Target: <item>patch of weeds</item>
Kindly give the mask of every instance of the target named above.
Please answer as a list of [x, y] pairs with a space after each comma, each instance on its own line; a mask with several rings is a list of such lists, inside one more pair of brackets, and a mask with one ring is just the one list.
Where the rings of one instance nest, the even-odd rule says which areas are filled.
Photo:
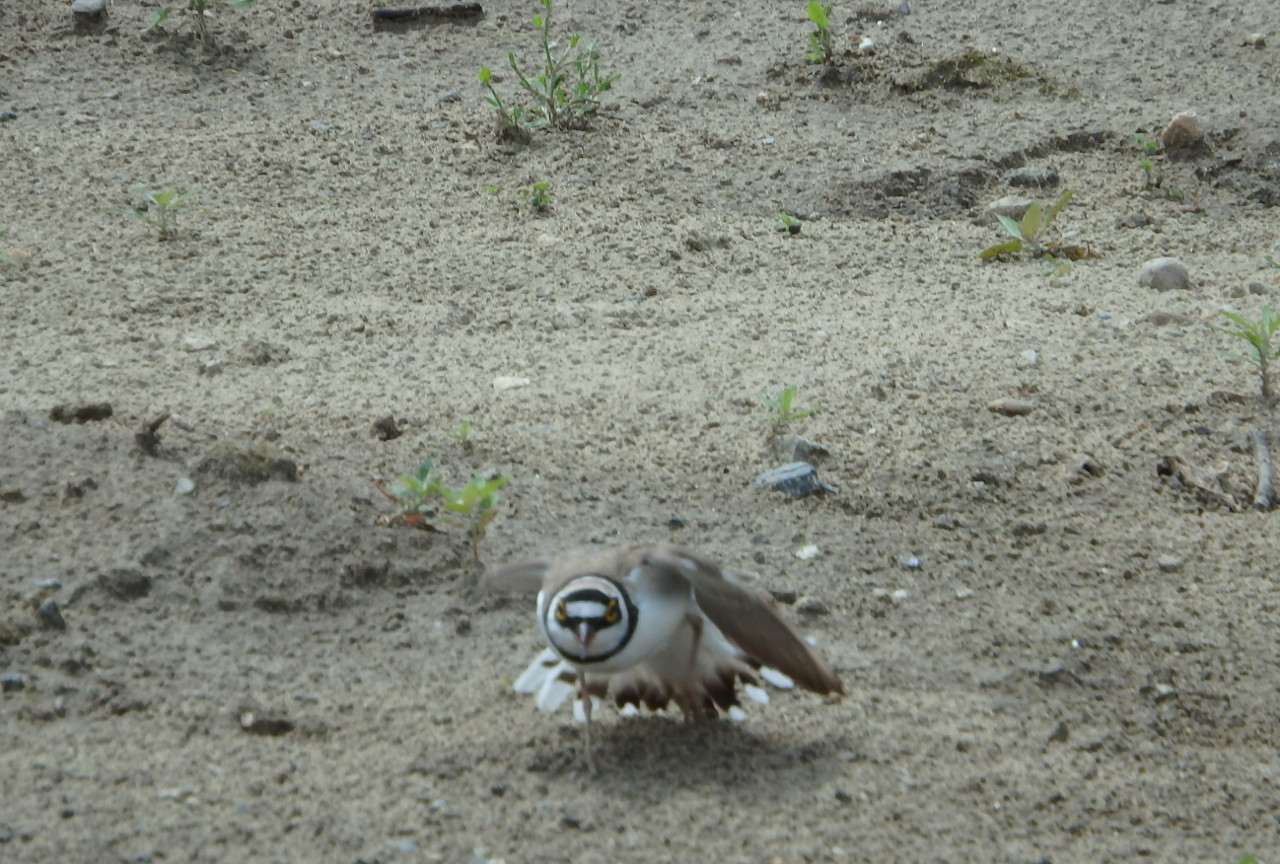
[[497, 515], [499, 502], [498, 490], [509, 482], [510, 477], [500, 476], [489, 478], [475, 476], [463, 487], [453, 488], [443, 483], [432, 460], [426, 459], [419, 463], [413, 475], [402, 476], [388, 488], [375, 480], [375, 486], [381, 493], [400, 507], [399, 519], [408, 526], [440, 532], [442, 525], [459, 523], [466, 526], [473, 556], [478, 560], [479, 544], [487, 532], [487, 527]]
[[[18, 266], [18, 261], [10, 255], [8, 253], [4, 248], [0, 248], [0, 266]], [[1, 242], [7, 233], [7, 229], [0, 229], [0, 240]]]
[[832, 9], [832, 3], [824, 3], [819, 0], [809, 0], [806, 9], [808, 19], [814, 24], [815, 30], [809, 34], [809, 52], [805, 58], [812, 62], [820, 62], [828, 65], [832, 63], [834, 54], [834, 41], [829, 25], [829, 19]]
[[1255, 364], [1259, 376], [1261, 395], [1266, 402], [1274, 397], [1270, 367], [1271, 359], [1280, 355], [1280, 347], [1274, 343], [1275, 332], [1280, 328], [1280, 312], [1273, 311], [1269, 305], [1263, 305], [1258, 318], [1251, 320], [1224, 309], [1219, 312], [1236, 326], [1234, 327], [1216, 327], [1219, 331], [1242, 340], [1249, 347], [1245, 354], [1228, 353], [1231, 357]]
[[551, 191], [552, 187], [552, 182], [548, 180], [533, 184], [521, 190], [526, 204], [531, 211], [539, 214], [547, 212], [554, 202], [554, 197]]
[[[203, 44], [211, 48], [215, 47], [215, 43], [208, 25], [208, 13], [213, 5], [212, 0], [189, 0], [185, 10], [192, 12], [195, 16], [197, 35]], [[152, 15], [147, 24], [141, 32], [146, 33], [161, 24], [168, 16], [183, 7], [173, 6], [165, 6]], [[256, 0], [223, 0], [223, 5], [229, 8], [247, 8], [253, 6]]]
[[1156, 170], [1153, 158], [1159, 151], [1160, 145], [1159, 140], [1154, 138], [1149, 139], [1141, 133], [1135, 133], [1135, 141], [1144, 153], [1140, 161], [1140, 165], [1144, 176], [1144, 189], [1149, 190], [1157, 188], [1163, 183], [1163, 176]]
[[801, 231], [801, 221], [794, 216], [785, 212], [778, 212], [776, 218], [778, 223], [777, 230], [793, 235], [798, 235]]
[[997, 214], [1000, 224], [1013, 239], [986, 248], [979, 254], [983, 260], [1025, 253], [1041, 257], [1050, 269], [1043, 275], [1066, 275], [1061, 265], [1092, 256], [1086, 247], [1062, 244], [1061, 239], [1047, 241], [1043, 239], [1043, 234], [1054, 221], [1074, 194], [1074, 190], [1068, 190], [1047, 210], [1042, 209], [1038, 203], [1033, 203], [1019, 221], [1002, 214]]
[[563, 49], [557, 53], [561, 43], [552, 36], [553, 0], [540, 0], [546, 14], [531, 19], [539, 38], [542, 67], [539, 73], [532, 76], [525, 74], [514, 52], [508, 53], [508, 64], [516, 76], [517, 85], [532, 99], [532, 106], [505, 103], [494, 86], [491, 70], [483, 66], [479, 72], [480, 82], [490, 90], [485, 100], [497, 110], [503, 130], [518, 132], [525, 130], [581, 128], [599, 108], [599, 97], [611, 88], [621, 75], [602, 75], [599, 66], [599, 52], [595, 40], [581, 46], [581, 35], [570, 34]]
[[176, 234], [176, 215], [199, 191], [194, 189], [181, 193], [172, 188], [156, 191], [141, 185], [129, 186], [130, 191], [145, 198], [147, 203], [142, 209], [126, 208], [106, 208], [112, 212], [120, 212], [154, 226], [157, 230], [161, 239], [172, 239]]
[[1020, 81], [1031, 76], [1029, 70], [1006, 57], [994, 56], [975, 49], [971, 49], [956, 57], [944, 58], [933, 63], [907, 85], [907, 90], [920, 90], [936, 88], [955, 89], [988, 89], [1000, 84]]
[[790, 385], [785, 387], [775, 396], [761, 396], [761, 402], [772, 414], [772, 427], [776, 435], [783, 432], [794, 422], [812, 415], [818, 411], [820, 406], [802, 410], [797, 407], [798, 385]]

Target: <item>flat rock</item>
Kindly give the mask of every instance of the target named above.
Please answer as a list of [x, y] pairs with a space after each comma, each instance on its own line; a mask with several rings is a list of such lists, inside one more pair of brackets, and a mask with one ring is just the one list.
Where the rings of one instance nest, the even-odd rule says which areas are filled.
[[988, 205], [987, 210], [992, 222], [999, 221], [994, 217], [1001, 215], [1016, 221], [1021, 220], [1034, 201], [1030, 198], [1016, 195], [1008, 195], [997, 200]]
[[1186, 267], [1181, 261], [1173, 257], [1160, 257], [1146, 262], [1140, 271], [1138, 281], [1140, 286], [1153, 288], [1158, 291], [1181, 290], [1190, 288], [1190, 278]]
[[73, 13], [77, 15], [90, 16], [96, 16], [105, 13], [107, 4], [106, 0], [74, 0], [71, 7]]

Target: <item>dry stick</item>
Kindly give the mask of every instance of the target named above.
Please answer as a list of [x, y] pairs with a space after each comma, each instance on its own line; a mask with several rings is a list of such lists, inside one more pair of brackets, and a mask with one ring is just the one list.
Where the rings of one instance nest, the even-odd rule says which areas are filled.
[[1273, 477], [1271, 461], [1268, 447], [1265, 437], [1257, 430], [1250, 430], [1248, 434], [1258, 462], [1258, 478], [1253, 507], [1259, 510], [1268, 511], [1272, 508], [1274, 501]]
[[397, 8], [393, 7], [374, 8], [371, 13], [374, 21], [404, 21], [422, 18], [469, 18], [483, 15], [483, 9], [480, 3], [460, 3], [444, 6], [425, 6]]

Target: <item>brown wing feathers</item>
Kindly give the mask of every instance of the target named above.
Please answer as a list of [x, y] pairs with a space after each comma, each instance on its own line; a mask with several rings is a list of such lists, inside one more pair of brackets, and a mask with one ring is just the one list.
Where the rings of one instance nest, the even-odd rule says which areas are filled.
[[837, 677], [815, 658], [809, 648], [774, 611], [771, 599], [743, 586], [721, 571], [714, 562], [681, 547], [661, 546], [644, 555], [646, 563], [679, 573], [689, 581], [702, 610], [730, 640], [753, 659], [788, 676], [805, 688], [820, 694], [845, 693]]

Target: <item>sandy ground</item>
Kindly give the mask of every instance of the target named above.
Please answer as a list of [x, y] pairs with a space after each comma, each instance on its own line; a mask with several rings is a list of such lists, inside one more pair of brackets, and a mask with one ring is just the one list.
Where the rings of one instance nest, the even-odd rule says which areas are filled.
[[[487, 1], [481, 20], [375, 30], [366, 3], [320, 0], [216, 11], [216, 54], [193, 42], [189, 12], [139, 35], [156, 6], [120, 0], [105, 26], [77, 33], [63, 1], [11, 0], [0, 9], [0, 154], [0, 368], [0, 674], [0, 858], [7, 862], [951, 861], [990, 862], [1276, 861], [1280, 769], [1275, 514], [1250, 508], [1257, 465], [1250, 430], [1280, 442], [1277, 415], [1217, 324], [1224, 306], [1251, 317], [1280, 293], [1264, 255], [1280, 234], [1280, 130], [1276, 19], [1266, 3], [914, 1], [908, 16], [836, 2], [834, 68], [808, 63], [802, 2], [582, 2], [556, 13], [556, 28], [599, 37], [604, 70], [622, 74], [590, 128], [500, 142], [476, 72], [490, 65], [513, 96], [505, 52], [534, 57], [533, 2]], [[512, 478], [480, 555], [491, 562], [586, 544], [679, 541], [716, 557], [798, 604], [783, 611], [839, 672], [850, 694], [840, 701], [782, 692], [741, 725], [602, 717], [599, 777], [582, 771], [580, 732], [567, 713], [547, 716], [509, 686], [538, 648], [531, 601], [480, 596], [465, 536], [409, 529], [377, 490], [429, 457], [455, 482], [497, 471]], [[792, 427], [831, 450], [819, 472], [839, 493], [794, 501], [750, 487], [771, 466], [762, 397], [789, 384], [816, 413]], [[1002, 239], [986, 205], [1010, 193], [1048, 202], [1076, 190], [1051, 231], [1095, 255], [1054, 279], [1035, 258], [982, 262], [978, 251]], [[112, 208], [139, 206], [132, 184], [200, 190], [171, 240]], [[1145, 189], [1137, 143], [1183, 110], [1198, 112], [1205, 146], [1152, 157], [1160, 186]], [[1162, 292], [1138, 283], [1143, 262], [1163, 255], [1185, 263], [1191, 287]], [[1021, 167], [1059, 172], [1054, 188], [1012, 188], [1001, 176]], [[551, 180], [549, 212], [530, 212], [522, 188]], [[779, 210], [804, 216], [798, 236], [777, 231]], [[1029, 402], [1026, 415], [987, 410], [997, 399]], [[402, 434], [385, 441], [373, 427], [388, 416]], [[168, 411], [154, 441], [136, 434]]]

